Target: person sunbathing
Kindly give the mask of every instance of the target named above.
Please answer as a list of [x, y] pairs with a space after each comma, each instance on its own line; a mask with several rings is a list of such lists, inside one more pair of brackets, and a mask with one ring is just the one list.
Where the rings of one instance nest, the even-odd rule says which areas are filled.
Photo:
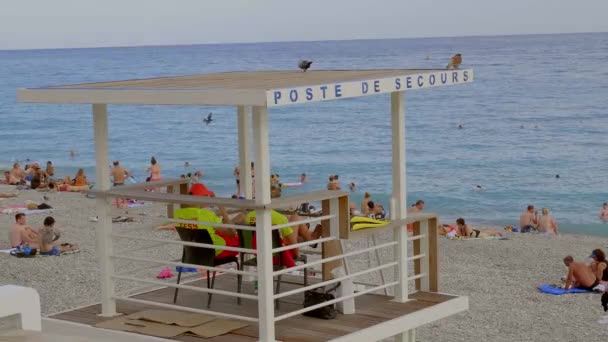
[[564, 289], [567, 290], [572, 287], [573, 288], [578, 288], [588, 290], [592, 290], [601, 283], [600, 281], [595, 274], [594, 274], [589, 266], [583, 263], [577, 262], [574, 261], [573, 257], [568, 255], [563, 260], [564, 264], [568, 267], [568, 273], [565, 284]]
[[40, 241], [38, 233], [26, 223], [26, 215], [22, 213], [15, 214], [15, 224], [13, 224], [9, 230], [9, 240], [12, 248], [15, 248], [25, 244], [32, 248], [39, 248], [39, 241]]
[[24, 181], [25, 177], [25, 172], [21, 170], [19, 163], [14, 163], [12, 168], [9, 172], [9, 178], [8, 183], [12, 185], [16, 185], [20, 184]]
[[456, 231], [456, 237], [469, 238], [482, 238], [499, 236], [503, 236], [505, 234], [495, 230], [489, 229], [482, 231], [478, 229], [471, 228], [470, 226], [466, 224], [464, 218], [458, 218], [456, 221], [457, 230]]
[[0, 198], [6, 198], [17, 197], [17, 194], [6, 194], [0, 193]]
[[545, 233], [551, 235], [559, 235], [558, 230], [558, 226], [555, 220], [550, 214], [547, 208], [542, 208], [542, 215], [539, 221], [538, 226], [538, 231], [542, 233]]

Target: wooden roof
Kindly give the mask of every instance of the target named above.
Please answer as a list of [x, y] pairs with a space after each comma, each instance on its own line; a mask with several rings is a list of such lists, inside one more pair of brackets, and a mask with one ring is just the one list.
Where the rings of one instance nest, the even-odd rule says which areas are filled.
[[312, 102], [360, 96], [469, 82], [473, 76], [472, 70], [404, 69], [389, 69], [385, 70], [310, 70], [306, 72], [296, 71], [244, 71], [117, 81], [52, 86], [40, 88], [18, 89], [18, 102], [51, 103], [145, 104], [208, 105], [235, 105], [274, 106]]

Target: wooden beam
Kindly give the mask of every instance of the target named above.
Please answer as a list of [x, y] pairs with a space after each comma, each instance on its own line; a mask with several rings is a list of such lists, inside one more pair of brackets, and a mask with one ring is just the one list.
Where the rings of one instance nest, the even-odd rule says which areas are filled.
[[429, 287], [430, 291], [435, 292], [439, 292], [440, 286], [439, 287], [440, 277], [439, 248], [438, 233], [437, 226], [438, 222], [437, 218], [433, 218], [429, 220], [428, 227], [428, 242], [429, 264]]

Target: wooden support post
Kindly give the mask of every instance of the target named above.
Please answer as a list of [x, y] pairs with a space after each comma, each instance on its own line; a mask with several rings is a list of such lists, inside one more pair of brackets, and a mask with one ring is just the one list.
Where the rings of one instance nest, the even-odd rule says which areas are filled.
[[[174, 204], [172, 203], [168, 203], [167, 206], [167, 217], [169, 218], [173, 218], [174, 216]], [[172, 185], [168, 185], [167, 188], [167, 193], [174, 193], [174, 186]]]
[[436, 218], [428, 219], [428, 255], [429, 285], [429, 291], [434, 292], [439, 292], [439, 270], [440, 265], [439, 262], [439, 252], [437, 224], [438, 222]]

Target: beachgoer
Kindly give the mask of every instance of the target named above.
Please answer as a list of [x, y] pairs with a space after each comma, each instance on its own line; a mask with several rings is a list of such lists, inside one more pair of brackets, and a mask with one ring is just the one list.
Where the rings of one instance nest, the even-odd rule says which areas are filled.
[[36, 164], [32, 167], [34, 171], [34, 172], [31, 179], [30, 184], [31, 189], [46, 189], [48, 185], [44, 183], [48, 177], [44, 171]]
[[354, 192], [356, 189], [356, 184], [353, 182], [352, 181], [349, 185], [349, 188], [351, 192]]
[[605, 223], [608, 222], [608, 203], [606, 202], [604, 202], [599, 214], [599, 217], [601, 221]]
[[596, 249], [592, 251], [592, 252], [589, 258], [593, 259], [593, 261], [590, 265], [591, 269], [598, 279], [602, 281], [608, 281], [608, 261], [606, 261], [606, 257], [604, 252], [600, 249]]
[[54, 175], [54, 166], [53, 166], [51, 161], [47, 161], [46, 168], [46, 173], [48, 176], [49, 177], [53, 177]]
[[239, 196], [240, 196], [241, 192], [240, 181], [240, 169], [238, 166], [234, 168], [233, 173], [234, 178], [235, 176], [236, 186], [236, 195]]
[[[177, 219], [216, 223], [232, 223], [227, 213], [223, 207], [219, 207], [221, 219], [216, 213], [209, 209], [198, 206], [185, 206], [175, 211], [174, 216]], [[198, 229], [206, 229], [211, 237], [214, 245], [222, 246], [239, 247], [240, 242], [235, 230], [228, 228], [216, 227], [200, 224], [194, 224], [176, 223], [175, 227]], [[201, 183], [196, 183], [191, 187], [189, 195], [200, 196], [215, 197], [215, 193], [207, 189], [205, 185]], [[216, 257], [223, 258], [237, 255], [238, 252], [216, 249]]]
[[73, 159], [74, 159], [76, 155], [76, 151], [73, 149], [72, 149], [68, 152], [70, 152], [70, 158]]
[[54, 242], [58, 240], [61, 236], [61, 230], [54, 227], [55, 222], [54, 218], [49, 216], [44, 219], [43, 223], [43, 227], [39, 229], [40, 247], [40, 255], [52, 255], [56, 250], [58, 255], [58, 249], [54, 246]]
[[24, 180], [25, 176], [25, 172], [21, 170], [19, 163], [15, 163], [14, 162], [13, 167], [10, 171], [9, 184], [13, 185], [17, 185], [21, 183]]
[[[278, 229], [282, 238], [282, 244], [287, 246], [288, 245], [292, 245], [298, 243], [298, 231], [289, 226]], [[271, 225], [281, 225], [289, 223], [290, 221], [288, 217], [272, 209], [271, 214]], [[244, 218], [244, 223], [250, 225], [256, 225], [256, 211], [254, 210], [246, 214]], [[297, 258], [299, 255], [299, 251], [298, 247], [293, 249], [289, 250], [292, 258]]]
[[334, 183], [333, 187], [334, 189], [332, 190], [341, 190], [340, 184], [339, 181], [339, 175], [334, 175], [333, 178], [333, 183]]
[[160, 165], [157, 162], [157, 161], [154, 156], [152, 156], [150, 162], [151, 166], [146, 171], [150, 173], [150, 175], [147, 180], [150, 181], [158, 181], [162, 180], [161, 171]]
[[408, 213], [418, 213], [423, 211], [425, 206], [425, 204], [424, 200], [420, 199], [421, 200], [417, 200], [414, 205], [409, 208], [408, 209]]
[[17, 194], [6, 194], [0, 193], [0, 198], [8, 198], [17, 197]]
[[520, 219], [519, 223], [521, 232], [528, 232], [533, 229], [537, 227], [539, 222], [538, 215], [538, 210], [535, 210], [534, 205], [528, 205], [527, 210], [520, 215]]
[[357, 206], [355, 202], [350, 202], [349, 204], [349, 208], [350, 216], [360, 216], [362, 215], [360, 211], [358, 209], [357, 211]]
[[503, 233], [495, 230], [489, 229], [482, 231], [478, 229], [471, 228], [470, 226], [466, 224], [464, 218], [457, 218], [456, 223], [457, 227], [456, 236], [467, 238], [481, 238], [499, 236], [503, 236]]
[[539, 221], [538, 226], [538, 231], [544, 233], [556, 235], [558, 235], [558, 226], [555, 220], [550, 214], [547, 208], [542, 208], [542, 215]]
[[332, 175], [330, 175], [328, 179], [327, 188], [327, 190], [337, 190], [334, 187], [334, 176]]
[[300, 176], [300, 182], [303, 183], [307, 182], [307, 177], [306, 173], [302, 173]]
[[566, 256], [563, 260], [564, 264], [568, 267], [568, 274], [564, 288], [566, 291], [570, 288], [577, 288], [589, 290], [593, 290], [600, 282], [589, 266], [583, 263], [575, 262], [572, 256]]
[[113, 182], [113, 186], [121, 186], [125, 184], [125, 180], [129, 175], [128, 171], [122, 167], [120, 165], [119, 161], [114, 161], [113, 164], [113, 168], [111, 172], [111, 174]]
[[39, 248], [39, 237], [37, 232], [26, 223], [26, 215], [22, 213], [15, 214], [16, 223], [12, 225], [9, 231], [9, 240], [13, 249], [21, 245], [26, 244], [31, 248]]
[[361, 215], [366, 217], [369, 212], [368, 202], [371, 201], [371, 194], [365, 191], [364, 198], [361, 203], [360, 212]]
[[77, 173], [73, 181], [73, 186], [78, 187], [80, 187], [88, 185], [87, 179], [85, 173], [84, 174], [84, 169], [80, 168]]

